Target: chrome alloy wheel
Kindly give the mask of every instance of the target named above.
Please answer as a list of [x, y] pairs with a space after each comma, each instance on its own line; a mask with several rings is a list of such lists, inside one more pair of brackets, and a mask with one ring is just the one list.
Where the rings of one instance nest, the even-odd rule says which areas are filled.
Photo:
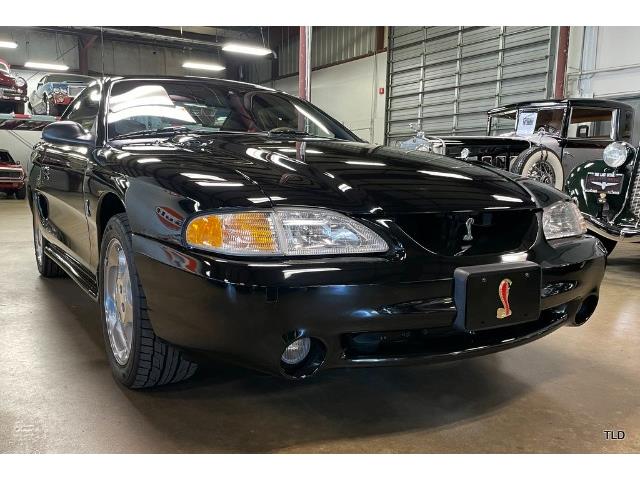
[[104, 270], [103, 281], [103, 307], [105, 312], [106, 326], [112, 352], [118, 364], [125, 365], [131, 353], [133, 337], [133, 306], [130, 274], [126, 256], [119, 239], [113, 238], [108, 244], [103, 266]]
[[542, 183], [550, 185], [555, 185], [556, 176], [552, 165], [545, 160], [540, 160], [533, 165], [528, 176]]

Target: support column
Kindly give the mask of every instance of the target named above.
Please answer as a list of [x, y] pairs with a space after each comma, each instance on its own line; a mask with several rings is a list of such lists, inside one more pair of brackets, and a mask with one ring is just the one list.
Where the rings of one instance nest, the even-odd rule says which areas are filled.
[[94, 35], [82, 35], [78, 37], [79, 73], [83, 75], [88, 75], [89, 66], [88, 57], [88, 53], [89, 49], [93, 44], [98, 37]]
[[554, 98], [561, 99], [565, 96], [565, 82], [568, 57], [569, 40], [570, 26], [561, 26], [559, 30], [558, 48], [556, 64], [555, 86], [554, 91]]
[[310, 100], [311, 92], [311, 44], [312, 26], [300, 26], [299, 45], [299, 97], [306, 100]]

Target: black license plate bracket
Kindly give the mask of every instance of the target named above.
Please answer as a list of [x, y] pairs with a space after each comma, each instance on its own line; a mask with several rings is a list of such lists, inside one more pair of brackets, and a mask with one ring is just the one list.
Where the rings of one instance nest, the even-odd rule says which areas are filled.
[[491, 264], [457, 268], [454, 273], [454, 296], [457, 312], [455, 324], [458, 329], [469, 331], [475, 331], [508, 326], [537, 320], [540, 315], [541, 270], [538, 264], [527, 261], [523, 262]]

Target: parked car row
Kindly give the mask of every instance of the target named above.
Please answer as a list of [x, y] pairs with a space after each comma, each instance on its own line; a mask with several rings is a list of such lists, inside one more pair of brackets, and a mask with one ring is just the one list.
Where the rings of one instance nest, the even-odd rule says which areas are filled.
[[31, 94], [27, 94], [27, 83], [25, 79], [14, 74], [8, 63], [0, 58], [0, 113], [14, 113], [21, 114], [25, 113], [25, 104], [31, 114], [60, 116], [75, 97], [88, 85], [95, 80], [93, 77], [81, 75], [56, 73], [43, 76]]
[[419, 132], [412, 138], [400, 143], [402, 149], [429, 151], [472, 162], [486, 164], [534, 179], [568, 193], [578, 205], [589, 226], [589, 230], [599, 238], [610, 253], [618, 242], [640, 241], [640, 177], [638, 173], [637, 151], [630, 145], [635, 111], [630, 105], [615, 101], [579, 98], [573, 99], [527, 102], [499, 107], [488, 112], [486, 136], [455, 136], [435, 137]]

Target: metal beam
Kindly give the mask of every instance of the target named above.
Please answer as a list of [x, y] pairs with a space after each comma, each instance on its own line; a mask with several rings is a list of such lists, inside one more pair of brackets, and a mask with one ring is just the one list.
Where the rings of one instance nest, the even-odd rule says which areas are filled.
[[302, 26], [298, 29], [300, 33], [299, 38], [299, 97], [306, 100], [310, 100], [311, 92], [311, 44], [312, 26]]
[[561, 26], [559, 30], [558, 49], [556, 65], [556, 72], [555, 81], [554, 96], [556, 99], [560, 99], [564, 97], [565, 83], [568, 55], [569, 42], [570, 26]]

